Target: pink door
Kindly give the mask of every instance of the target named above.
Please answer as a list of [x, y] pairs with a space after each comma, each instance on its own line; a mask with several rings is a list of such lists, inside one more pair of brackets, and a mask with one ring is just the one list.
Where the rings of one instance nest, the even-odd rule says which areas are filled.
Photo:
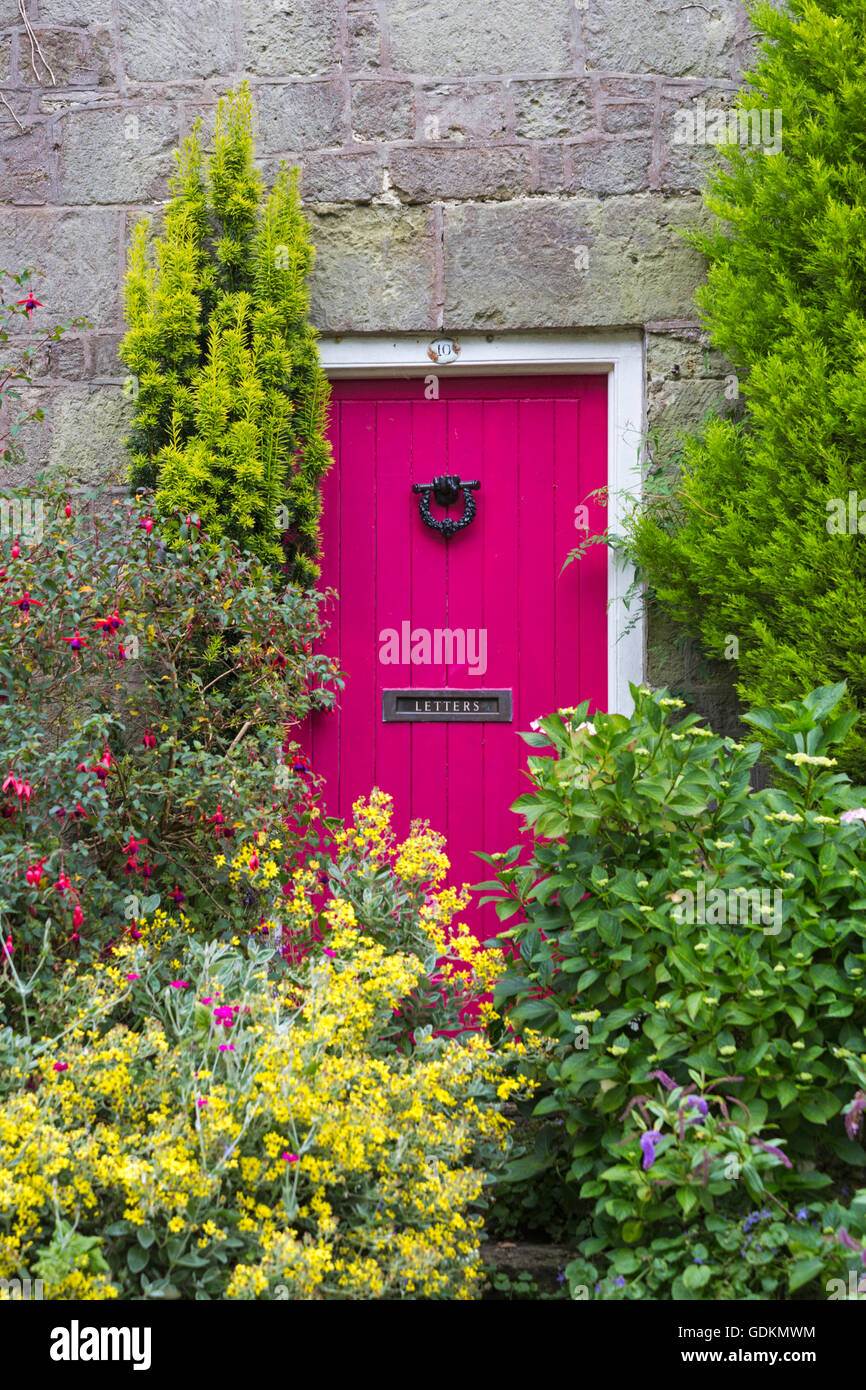
[[[605, 708], [607, 682], [606, 553], [600, 546], [561, 574], [563, 559], [581, 538], [579, 508], [587, 503], [591, 531], [604, 529], [605, 511], [587, 495], [606, 484], [606, 377], [605, 376], [439, 378], [437, 399], [423, 379], [338, 381], [334, 384], [331, 432], [335, 461], [324, 488], [323, 583], [339, 593], [327, 644], [347, 675], [339, 712], [313, 716], [307, 745], [315, 770], [327, 778], [327, 813], [349, 817], [353, 800], [378, 786], [394, 796], [396, 830], [404, 835], [413, 819], [426, 819], [447, 837], [453, 884], [474, 883], [488, 874], [472, 850], [495, 852], [517, 842], [521, 822], [508, 808], [526, 786], [524, 770], [528, 747], [517, 735], [542, 714], [589, 699], [593, 708]], [[481, 484], [444, 509], [432, 494], [412, 490], [445, 474]], [[428, 523], [462, 519], [467, 496], [475, 502], [474, 519], [449, 537]], [[475, 927], [484, 937], [498, 929], [491, 907], [475, 911]]]

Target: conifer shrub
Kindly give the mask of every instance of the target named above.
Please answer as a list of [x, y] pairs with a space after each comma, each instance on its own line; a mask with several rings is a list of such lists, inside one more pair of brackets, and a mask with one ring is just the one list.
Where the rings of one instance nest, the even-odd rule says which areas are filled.
[[125, 300], [129, 329], [121, 348], [136, 406], [129, 440], [133, 483], [155, 488], [157, 507], [174, 527], [179, 514], [199, 518], [211, 542], [227, 536], [276, 567], [288, 562], [290, 575], [305, 587], [317, 577], [319, 483], [330, 459], [324, 432], [329, 391], [318, 357], [315, 332], [307, 320], [309, 297], [306, 283], [313, 253], [299, 198], [297, 171], [282, 167], [268, 196], [254, 161], [251, 98], [246, 85], [219, 101], [212, 157], [204, 157], [198, 121], [175, 156], [177, 167], [162, 234], [151, 245], [147, 220], [138, 225], [129, 257]]
[[[712, 418], [700, 436], [687, 439], [681, 486], [664, 489], [635, 516], [628, 535], [634, 557], [663, 609], [687, 626], [711, 657], [737, 657], [738, 693], [750, 705], [801, 697], [811, 688], [846, 680], [848, 708], [862, 708], [866, 694], [866, 549], [861, 538], [866, 530], [866, 146], [863, 136], [863, 92], [866, 81], [866, 10], [860, 0], [791, 0], [785, 7], [756, 6], [753, 18], [766, 37], [759, 60], [738, 100], [741, 110], [782, 112], [781, 152], [773, 154], [756, 145], [723, 145], [721, 166], [709, 183], [705, 203], [722, 220], [713, 231], [690, 238], [709, 258], [708, 280], [697, 298], [712, 341], [733, 362], [744, 412], [740, 419]], [[855, 779], [866, 774], [866, 738], [861, 724], [850, 732], [840, 760]]]

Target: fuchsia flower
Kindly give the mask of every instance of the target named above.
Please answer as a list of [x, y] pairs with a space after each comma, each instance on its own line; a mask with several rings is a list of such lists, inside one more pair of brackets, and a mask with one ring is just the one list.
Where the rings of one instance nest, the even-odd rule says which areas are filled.
[[42, 877], [42, 866], [46, 863], [47, 856], [29, 866], [26, 872], [25, 877], [28, 884], [33, 887], [38, 887]]
[[142, 742], [145, 749], [152, 750], [156, 748], [157, 744], [157, 740], [148, 727], [145, 732]]
[[76, 904], [73, 915], [73, 925], [77, 928], [83, 924], [84, 916], [80, 904]]
[[169, 896], [179, 905], [186, 901], [186, 896], [176, 884], [174, 890]]
[[64, 637], [60, 638], [61, 641], [69, 644], [72, 651], [77, 653], [87, 645], [86, 639], [81, 639], [78, 628], [76, 628], [73, 637]]
[[202, 1108], [209, 1103], [207, 1098], [199, 1098], [197, 1101], [198, 1108]]
[[153, 528], [153, 521], [151, 517], [147, 516], [140, 521], [139, 526], [140, 529], [145, 529], [147, 535], [149, 536]]
[[323, 948], [323, 952], [327, 957], [332, 958], [336, 957], [336, 952], [328, 948]]
[[12, 558], [15, 559], [19, 558], [20, 554], [20, 547], [17, 537], [13, 543], [11, 554]]
[[300, 1161], [300, 1156], [296, 1154], [292, 1154], [286, 1151], [281, 1156], [282, 1160], [288, 1163], [295, 1163]]
[[189, 987], [188, 982], [178, 981], [170, 982], [170, 987], [177, 989], [185, 989]]
[[126, 979], [131, 982], [135, 981], [141, 978], [139, 974], [133, 973], [127, 973], [125, 976]]
[[114, 611], [107, 617], [94, 620], [94, 625], [105, 631], [112, 632], [117, 630], [124, 625], [124, 621], [120, 617], [116, 606]]
[[221, 1024], [226, 1028], [232, 1027], [235, 1020], [237, 1010], [232, 1006], [218, 1006], [213, 1009], [213, 1018], [216, 1023]]
[[60, 876], [54, 886], [55, 890], [60, 892], [61, 894], [65, 894], [72, 886], [71, 881], [65, 872], [61, 872]]
[[63, 1072], [69, 1069], [69, 1064], [66, 1062], [55, 1062], [53, 1065], [53, 1070], [58, 1073]]
[[40, 301], [38, 301], [32, 293], [28, 293], [26, 298], [16, 302], [16, 306], [23, 306], [29, 322], [32, 318], [33, 311], [37, 308], [44, 307]]
[[17, 600], [13, 600], [13, 606], [17, 606], [25, 615], [33, 607], [44, 606], [42, 601], [38, 601], [32, 598], [29, 591], [25, 590], [21, 599]]
[[108, 747], [106, 747], [99, 762], [93, 765], [90, 770], [95, 772], [100, 783], [104, 783], [110, 771], [111, 767], [115, 761]]
[[229, 1050], [236, 1050], [234, 1043], [223, 1043], [219, 1045], [218, 1051], [223, 1052]]
[[72, 509], [71, 504], [67, 501], [64, 508], [64, 513], [67, 518], [71, 517], [72, 513]]

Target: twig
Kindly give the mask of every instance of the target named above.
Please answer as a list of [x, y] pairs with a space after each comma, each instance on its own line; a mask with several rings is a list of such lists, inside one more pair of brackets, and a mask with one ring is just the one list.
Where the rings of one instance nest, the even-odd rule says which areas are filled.
[[0, 90], [0, 100], [10, 113], [21, 131], [24, 132], [25, 128], [12, 107], [6, 98], [4, 93]]
[[27, 33], [31, 49], [31, 66], [37, 81], [42, 85], [42, 78], [37, 68], [36, 59], [37, 53], [49, 75], [53, 85], [57, 85], [56, 77], [39, 43], [25, 10], [25, 0], [18, 0], [19, 13]]

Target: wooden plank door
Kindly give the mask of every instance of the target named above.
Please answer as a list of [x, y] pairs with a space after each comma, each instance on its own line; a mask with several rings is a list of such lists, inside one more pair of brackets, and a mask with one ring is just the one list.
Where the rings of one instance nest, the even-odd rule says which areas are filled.
[[[438, 392], [422, 379], [336, 381], [330, 432], [336, 461], [324, 484], [323, 584], [339, 591], [326, 648], [338, 657], [347, 677], [338, 712], [313, 716], [306, 744], [315, 770], [327, 778], [326, 812], [349, 818], [353, 801], [377, 785], [394, 796], [396, 832], [406, 834], [411, 820], [426, 819], [447, 837], [453, 884], [472, 883], [488, 874], [472, 850], [495, 852], [518, 842], [520, 821], [508, 808], [527, 785], [524, 770], [528, 748], [517, 734], [542, 714], [589, 699], [593, 708], [605, 708], [607, 692], [606, 552], [598, 546], [561, 574], [563, 559], [580, 539], [578, 508], [606, 481], [607, 382], [605, 376], [439, 377]], [[513, 721], [384, 722], [383, 691], [510, 692]], [[413, 484], [428, 484], [443, 474], [480, 482], [472, 524], [448, 538], [424, 523]], [[492, 909], [473, 910], [473, 927], [484, 937], [498, 929]], [[431, 500], [433, 519], [462, 516], [463, 495], [446, 512]], [[589, 500], [590, 530], [604, 529], [605, 511]]]

